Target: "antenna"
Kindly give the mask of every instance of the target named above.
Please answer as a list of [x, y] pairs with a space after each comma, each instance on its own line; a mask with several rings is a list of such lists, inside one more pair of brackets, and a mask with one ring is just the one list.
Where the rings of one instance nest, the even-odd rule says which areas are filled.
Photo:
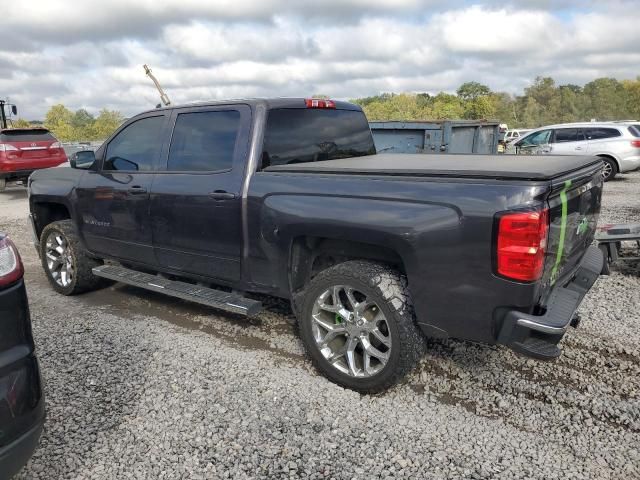
[[162, 88], [158, 81], [152, 73], [151, 69], [145, 63], [144, 69], [147, 76], [149, 76], [154, 83], [160, 95], [161, 100], [165, 106], [170, 106], [171, 102], [169, 98]]

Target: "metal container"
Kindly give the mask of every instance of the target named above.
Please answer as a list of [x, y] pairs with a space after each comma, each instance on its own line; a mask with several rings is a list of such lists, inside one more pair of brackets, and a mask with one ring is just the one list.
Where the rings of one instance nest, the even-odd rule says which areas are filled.
[[378, 153], [466, 153], [489, 154], [497, 153], [499, 136], [499, 121], [453, 120], [443, 120], [441, 121], [373, 121], [369, 122]]

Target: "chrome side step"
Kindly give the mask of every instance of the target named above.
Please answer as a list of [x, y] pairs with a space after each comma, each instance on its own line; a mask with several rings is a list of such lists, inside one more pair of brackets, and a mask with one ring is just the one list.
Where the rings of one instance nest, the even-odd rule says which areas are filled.
[[262, 309], [262, 302], [246, 298], [240, 295], [184, 282], [168, 280], [159, 276], [144, 273], [119, 266], [109, 265], [104, 265], [91, 269], [94, 275], [126, 284], [194, 302], [232, 313], [249, 316], [256, 316]]

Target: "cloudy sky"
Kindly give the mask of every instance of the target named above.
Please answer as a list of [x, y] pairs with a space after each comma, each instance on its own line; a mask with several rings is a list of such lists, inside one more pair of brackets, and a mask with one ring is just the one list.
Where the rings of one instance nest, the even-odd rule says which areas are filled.
[[495, 89], [519, 94], [536, 75], [551, 75], [559, 81], [581, 84], [600, 76], [634, 78], [640, 74], [640, 30], [638, 22], [638, 0], [523, 0], [517, 1], [405, 0], [6, 0], [0, 24], [0, 95], [19, 105], [21, 118], [39, 119], [52, 104], [62, 103], [73, 109], [84, 107], [94, 113], [103, 106], [130, 115], [153, 106], [160, 100], [151, 82], [144, 74], [142, 64], [150, 65], [174, 103], [211, 99], [265, 96], [307, 96], [319, 92], [335, 98], [361, 97], [388, 91], [438, 92], [455, 90], [464, 81], [477, 80]]

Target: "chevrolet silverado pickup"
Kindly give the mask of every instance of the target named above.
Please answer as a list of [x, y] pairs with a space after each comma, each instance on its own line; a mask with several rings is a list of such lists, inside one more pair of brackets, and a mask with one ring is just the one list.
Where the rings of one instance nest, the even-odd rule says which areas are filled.
[[137, 115], [121, 126], [96, 152], [80, 152], [70, 159], [71, 166], [35, 172], [29, 182], [31, 219], [43, 267], [52, 288], [66, 296], [97, 288], [107, 279], [209, 305], [235, 314], [254, 315], [261, 310], [260, 294], [289, 299], [298, 322], [300, 336], [314, 365], [333, 382], [363, 392], [376, 392], [391, 386], [413, 367], [425, 347], [425, 337], [453, 338], [504, 345], [519, 353], [541, 359], [553, 359], [562, 353], [558, 345], [569, 326], [577, 326], [576, 309], [602, 270], [603, 256], [592, 244], [601, 202], [603, 162], [597, 157], [401, 154], [376, 154], [369, 126], [360, 107], [345, 102], [311, 99], [255, 99], [162, 108]]

